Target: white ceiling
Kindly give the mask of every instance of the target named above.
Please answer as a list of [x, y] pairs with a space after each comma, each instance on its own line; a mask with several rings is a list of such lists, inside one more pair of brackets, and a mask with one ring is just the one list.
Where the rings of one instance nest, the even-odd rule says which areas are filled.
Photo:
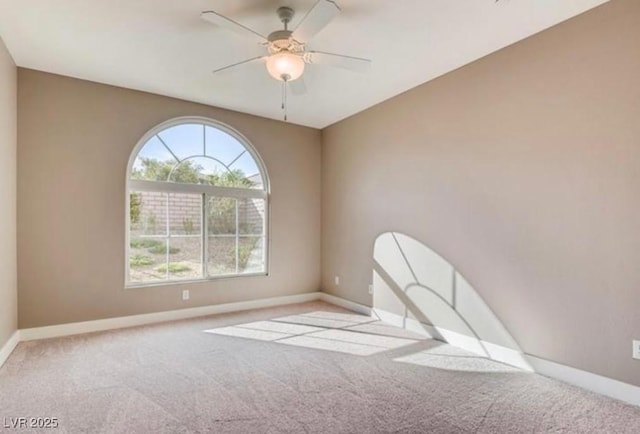
[[[235, 34], [202, 21], [199, 17], [201, 11], [214, 10], [264, 34], [282, 27], [274, 11], [280, 6], [291, 6], [297, 11], [293, 26], [316, 1], [309, 0], [0, 0], [0, 35], [19, 66], [170, 96], [276, 119], [282, 119], [280, 85], [267, 74], [262, 64], [246, 65], [222, 74], [212, 75], [211, 70], [264, 53], [263, 48]], [[289, 122], [322, 128], [607, 1], [601, 0], [432, 0], [336, 0], [343, 12], [310, 42], [311, 49], [373, 59], [371, 71], [365, 76], [325, 66], [311, 65], [306, 69], [307, 95], [289, 97]]]

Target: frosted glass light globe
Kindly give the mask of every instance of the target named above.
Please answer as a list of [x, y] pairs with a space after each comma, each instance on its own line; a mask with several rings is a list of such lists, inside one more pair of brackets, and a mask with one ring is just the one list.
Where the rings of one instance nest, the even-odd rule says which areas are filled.
[[297, 79], [304, 73], [305, 63], [301, 57], [288, 51], [282, 51], [268, 57], [266, 64], [267, 69], [270, 75], [277, 80], [284, 81], [292, 81]]

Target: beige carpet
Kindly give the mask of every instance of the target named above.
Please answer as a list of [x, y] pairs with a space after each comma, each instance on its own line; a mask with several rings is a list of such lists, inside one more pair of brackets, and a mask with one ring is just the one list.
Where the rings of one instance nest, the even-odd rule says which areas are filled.
[[471, 432], [492, 433], [565, 432], [640, 433], [640, 409], [552, 380], [493, 362], [323, 303], [318, 302], [181, 321], [123, 330], [20, 344], [0, 373], [0, 431], [8, 417], [58, 417], [60, 427], [55, 432], [119, 433], [204, 432], [263, 433], [292, 432], [343, 433], [376, 432], [443, 433]]

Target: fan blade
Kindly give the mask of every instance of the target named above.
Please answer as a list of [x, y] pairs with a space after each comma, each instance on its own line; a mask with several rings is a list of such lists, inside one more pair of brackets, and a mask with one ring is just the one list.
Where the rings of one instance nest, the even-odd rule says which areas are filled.
[[220, 68], [213, 71], [214, 74], [217, 73], [221, 72], [234, 67], [253, 62], [266, 58], [265, 56], [260, 56], [252, 58], [239, 62]]
[[308, 91], [307, 90], [306, 84], [303, 77], [302, 76], [297, 79], [292, 81], [289, 81], [288, 84], [293, 94], [298, 96], [304, 94]]
[[327, 65], [341, 68], [360, 73], [365, 73], [369, 70], [372, 60], [366, 59], [329, 53], [310, 51], [304, 54], [303, 58], [306, 63]]
[[334, 18], [340, 13], [340, 9], [332, 0], [319, 0], [305, 16], [293, 32], [292, 37], [296, 40], [303, 43], [308, 41], [319, 32]]
[[218, 26], [223, 27], [236, 33], [252, 39], [258, 43], [263, 44], [268, 42], [266, 38], [262, 35], [245, 26], [230, 19], [213, 11], [206, 11], [201, 14], [201, 19]]

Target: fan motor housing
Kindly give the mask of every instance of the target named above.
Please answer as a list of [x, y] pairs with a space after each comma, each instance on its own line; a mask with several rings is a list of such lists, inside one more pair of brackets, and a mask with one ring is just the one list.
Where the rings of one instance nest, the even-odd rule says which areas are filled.
[[269, 42], [270, 42], [275, 45], [280, 45], [281, 41], [286, 41], [288, 46], [289, 40], [290, 40], [292, 35], [292, 31], [288, 30], [278, 30], [269, 34], [267, 38]]
[[267, 38], [269, 42], [269, 50], [272, 54], [280, 51], [285, 50], [295, 53], [304, 52], [304, 45], [295, 40], [292, 36], [292, 31], [288, 30], [278, 30], [271, 33]]

